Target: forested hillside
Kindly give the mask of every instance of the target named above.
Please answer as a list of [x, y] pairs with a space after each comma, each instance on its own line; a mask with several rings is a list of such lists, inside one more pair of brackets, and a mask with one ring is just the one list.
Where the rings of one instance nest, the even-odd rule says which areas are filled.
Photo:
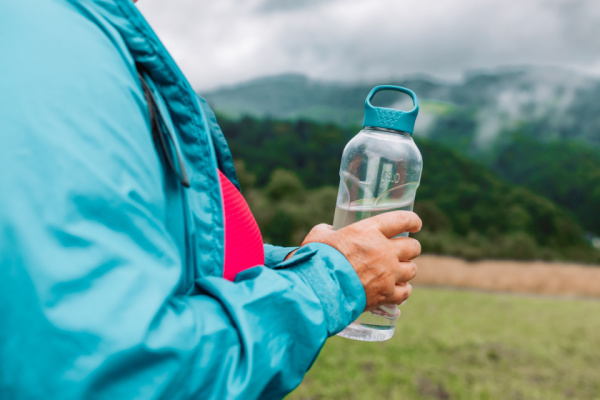
[[569, 210], [576, 216], [584, 228], [588, 231], [600, 236], [600, 150], [591, 147], [583, 143], [558, 141], [547, 143], [541, 143], [530, 138], [517, 131], [507, 145], [501, 147], [490, 161], [491, 167], [502, 176], [514, 183], [524, 186], [537, 193], [545, 196]]
[[[545, 131], [537, 122], [524, 121], [516, 127], [501, 132], [494, 146], [482, 150], [477, 140], [475, 114], [473, 110], [459, 110], [455, 109], [438, 118], [432, 128], [429, 139], [445, 146], [486, 165], [505, 179], [517, 185], [523, 186], [552, 200], [573, 214], [586, 231], [600, 236], [600, 149], [584, 141], [568, 139], [541, 140], [536, 138], [543, 137]], [[553, 136], [552, 131], [545, 136]]]
[[[416, 202], [416, 210], [424, 220], [424, 231], [418, 235], [426, 252], [457, 255], [465, 258], [566, 259], [587, 262], [600, 262], [600, 252], [594, 250], [584, 238], [584, 230], [571, 213], [550, 200], [525, 187], [516, 186], [499, 177], [487, 167], [433, 142], [421, 139], [416, 141], [424, 157], [424, 171]], [[230, 144], [234, 158], [238, 159], [238, 171], [244, 192], [258, 220], [266, 240], [283, 245], [298, 244], [313, 225], [322, 222], [331, 223], [337, 192], [339, 162], [345, 144], [359, 129], [299, 120], [294, 122], [271, 120], [259, 120], [248, 117], [236, 120], [220, 116], [219, 121]]]
[[[600, 236], [600, 80], [561, 69], [524, 67], [469, 74], [462, 82], [446, 83], [423, 77], [399, 80], [395, 83], [412, 88], [422, 101], [415, 134], [416, 139], [426, 138], [484, 165], [507, 181], [526, 188], [551, 200], [578, 221], [590, 238]], [[244, 119], [244, 134], [249, 136], [231, 144], [251, 147], [257, 145], [270, 150], [260, 154], [240, 149], [257, 175], [258, 185], [264, 185], [268, 177], [266, 173], [276, 167], [294, 169], [303, 183], [310, 187], [335, 183], [341, 147], [335, 143], [345, 143], [357, 130], [362, 117], [364, 99], [373, 84], [339, 84], [313, 81], [301, 76], [288, 75], [257, 80], [208, 93], [207, 97], [216, 108], [234, 117], [246, 113], [263, 117], [269, 115], [294, 121], [294, 134], [283, 139], [276, 136], [261, 138], [261, 130], [285, 130], [284, 124], [267, 118], [263, 121]], [[383, 92], [375, 98], [380, 106], [400, 107], [398, 95]], [[285, 160], [278, 159], [278, 154], [282, 149], [292, 157]], [[305, 117], [322, 122], [308, 127]], [[306, 159], [294, 155], [301, 151], [312, 156]], [[236, 134], [234, 123], [231, 127], [234, 138]], [[337, 125], [325, 121], [337, 121]], [[300, 142], [308, 143], [306, 148]]]

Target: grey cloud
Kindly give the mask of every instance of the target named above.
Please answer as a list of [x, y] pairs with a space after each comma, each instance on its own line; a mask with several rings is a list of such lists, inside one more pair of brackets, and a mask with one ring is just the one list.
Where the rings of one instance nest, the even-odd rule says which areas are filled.
[[265, 0], [258, 8], [258, 12], [277, 12], [282, 11], [287, 12], [299, 9], [308, 8], [340, 0]]
[[504, 0], [432, 0], [425, 2], [417, 0], [223, 0], [212, 2], [199, 2], [195, 0], [141, 0], [140, 7], [194, 85], [200, 88], [208, 88], [265, 75], [289, 72], [303, 73], [314, 78], [341, 80], [379, 80], [409, 74], [427, 74], [455, 80], [466, 70], [491, 68], [504, 65], [541, 64], [564, 66], [600, 74], [600, 56], [595, 38], [600, 37], [600, 4], [595, 0], [524, 0], [508, 3]]
[[600, 3], [594, 0], [585, 0], [572, 2], [560, 1], [556, 1], [551, 4], [561, 16], [561, 33], [565, 41], [563, 42], [576, 44], [578, 48], [586, 49], [587, 56], [597, 55], [599, 51], [598, 39], [600, 32]]

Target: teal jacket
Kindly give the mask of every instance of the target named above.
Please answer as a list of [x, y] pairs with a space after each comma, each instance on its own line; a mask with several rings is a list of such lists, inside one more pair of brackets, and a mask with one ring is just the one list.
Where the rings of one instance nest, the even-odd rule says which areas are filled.
[[[307, 244], [287, 261], [282, 260], [290, 250], [266, 245], [266, 265], [243, 271], [233, 283], [222, 279], [224, 238], [223, 216], [217, 167], [237, 184], [229, 150], [211, 110], [195, 93], [131, 0], [4, 0], [0, 2], [0, 399], [262, 399], [281, 398], [298, 385], [327, 339], [355, 319], [365, 306], [365, 293], [352, 267], [338, 251], [324, 244]], [[192, 186], [185, 189], [162, 161], [152, 139], [148, 107], [135, 64], [144, 69], [165, 124], [174, 137], [173, 148], [179, 148]]]

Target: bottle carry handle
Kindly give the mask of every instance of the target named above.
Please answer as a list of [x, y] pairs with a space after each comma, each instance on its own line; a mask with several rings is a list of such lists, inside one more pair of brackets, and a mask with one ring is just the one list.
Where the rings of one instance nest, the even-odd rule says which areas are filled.
[[[415, 122], [418, 114], [419, 108], [418, 100], [415, 93], [408, 89], [399, 86], [387, 85], [383, 85], [373, 88], [367, 97], [365, 103], [365, 111], [363, 127], [377, 127], [401, 131], [413, 134]], [[370, 103], [376, 93], [384, 90], [388, 90], [401, 92], [407, 94], [412, 98], [414, 106], [413, 110], [407, 111], [398, 110], [382, 107], [375, 107]]]

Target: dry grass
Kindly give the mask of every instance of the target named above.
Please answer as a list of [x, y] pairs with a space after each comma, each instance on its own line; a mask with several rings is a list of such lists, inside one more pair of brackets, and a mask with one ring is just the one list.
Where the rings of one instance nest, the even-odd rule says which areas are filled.
[[419, 274], [414, 281], [415, 285], [442, 286], [483, 289], [483, 290], [567, 296], [600, 297], [600, 267], [585, 266], [573, 264], [538, 262], [496, 261], [469, 262], [456, 258], [443, 256], [423, 255], [417, 259]]

